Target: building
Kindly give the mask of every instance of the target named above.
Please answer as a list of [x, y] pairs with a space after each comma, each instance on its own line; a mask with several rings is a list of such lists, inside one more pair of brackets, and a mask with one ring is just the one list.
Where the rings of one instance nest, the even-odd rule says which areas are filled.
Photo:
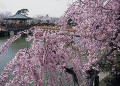
[[20, 31], [22, 31], [30, 28], [30, 26], [28, 22], [28, 20], [31, 20], [32, 18], [26, 16], [21, 14], [16, 14], [12, 16], [10, 16], [7, 18], [5, 18], [6, 22], [6, 27], [10, 33], [12, 30], [14, 33], [15, 34]]

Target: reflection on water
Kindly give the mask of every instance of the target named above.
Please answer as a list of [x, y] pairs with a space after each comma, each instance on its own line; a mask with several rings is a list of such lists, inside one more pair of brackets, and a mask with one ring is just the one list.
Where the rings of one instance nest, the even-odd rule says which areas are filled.
[[[26, 47], [27, 45], [27, 42], [25, 41], [25, 37], [22, 37], [16, 40], [16, 41], [12, 43], [5, 53], [3, 55], [1, 59], [0, 57], [0, 74], [1, 74], [3, 70], [4, 72], [4, 68], [7, 64], [8, 63], [13, 59], [15, 55], [19, 50], [20, 49], [22, 49]], [[8, 38], [9, 40], [9, 37], [0, 37], [0, 48], [1, 50], [1, 46], [7, 41]], [[29, 46], [30, 46], [30, 42], [28, 45]]]

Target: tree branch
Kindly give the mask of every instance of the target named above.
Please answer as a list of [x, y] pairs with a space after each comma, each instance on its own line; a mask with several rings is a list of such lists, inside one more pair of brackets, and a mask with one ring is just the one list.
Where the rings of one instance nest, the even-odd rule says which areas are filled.
[[[114, 50], [118, 50], [117, 49], [117, 47], [113, 44], [113, 42], [111, 42], [109, 43], [109, 47], [111, 47], [112, 49], [107, 53], [105, 52], [101, 57], [101, 58], [97, 64], [102, 68], [100, 69], [103, 69], [105, 64], [107, 60], [107, 56], [109, 56]], [[119, 28], [115, 34], [115, 37], [110, 40], [115, 40], [120, 32]], [[113, 48], [115, 46], [116, 48]]]
[[74, 83], [75, 86], [78, 85], [76, 86], [80, 86], [79, 85], [76, 73], [74, 72], [73, 68], [70, 68], [64, 67], [66, 72], [72, 75]]
[[97, 64], [98, 64], [101, 69], [103, 69], [105, 64], [107, 60], [107, 56], [109, 56], [115, 49], [116, 51], [116, 48], [112, 48], [108, 53], [104, 53], [101, 57], [101, 58]]

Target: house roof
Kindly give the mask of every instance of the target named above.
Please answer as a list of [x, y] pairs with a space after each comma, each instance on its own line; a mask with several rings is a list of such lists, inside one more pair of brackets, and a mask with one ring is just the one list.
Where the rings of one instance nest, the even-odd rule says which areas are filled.
[[33, 18], [31, 18], [21, 14], [16, 14], [12, 16], [10, 16], [7, 18], [4, 19], [6, 20], [29, 20]]

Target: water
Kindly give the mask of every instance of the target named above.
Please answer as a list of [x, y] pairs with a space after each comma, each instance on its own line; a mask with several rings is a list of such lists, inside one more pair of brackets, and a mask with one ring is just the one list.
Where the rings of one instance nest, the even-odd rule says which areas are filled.
[[[21, 49], [25, 48], [27, 45], [27, 42], [25, 41], [25, 37], [22, 37], [18, 39], [10, 45], [6, 52], [3, 54], [2, 58], [0, 58], [0, 75], [4, 70], [4, 68], [7, 64], [8, 63], [12, 60], [17, 52]], [[7, 41], [8, 38], [9, 40], [9, 37], [0, 37], [0, 48], [1, 50], [1, 46]], [[29, 47], [31, 45], [29, 44], [28, 44]]]
[[[28, 45], [29, 47], [31, 43], [28, 44], [25, 40], [25, 37], [22, 37], [18, 39], [12, 43], [6, 51], [6, 53], [5, 51], [3, 55], [0, 59], [0, 75], [4, 70], [4, 68], [7, 64], [8, 63], [13, 59], [15, 55], [19, 50], [27, 47]], [[9, 40], [9, 37], [0, 37], [0, 48], [1, 50], [1, 46], [7, 41], [8, 38]], [[64, 85], [65, 86], [67, 86], [65, 82], [64, 81], [63, 79]], [[72, 85], [75, 83], [71, 82], [71, 86]], [[46, 85], [44, 84], [44, 86], [48, 86]], [[12, 76], [11, 80], [13, 78]]]
[[[6, 52], [5, 51], [3, 55], [1, 59], [0, 57], [0, 74], [1, 74], [3, 70], [4, 72], [4, 68], [7, 64], [8, 63], [12, 60], [17, 52], [21, 49], [26, 48], [27, 45], [30, 46], [30, 42], [28, 45], [26, 41], [25, 41], [25, 37], [22, 37], [18, 39], [12, 43], [9, 47]], [[7, 41], [8, 38], [9, 40], [9, 37], [0, 37], [0, 48], [1, 50], [1, 46]], [[80, 38], [76, 38], [76, 42], [78, 39]]]

